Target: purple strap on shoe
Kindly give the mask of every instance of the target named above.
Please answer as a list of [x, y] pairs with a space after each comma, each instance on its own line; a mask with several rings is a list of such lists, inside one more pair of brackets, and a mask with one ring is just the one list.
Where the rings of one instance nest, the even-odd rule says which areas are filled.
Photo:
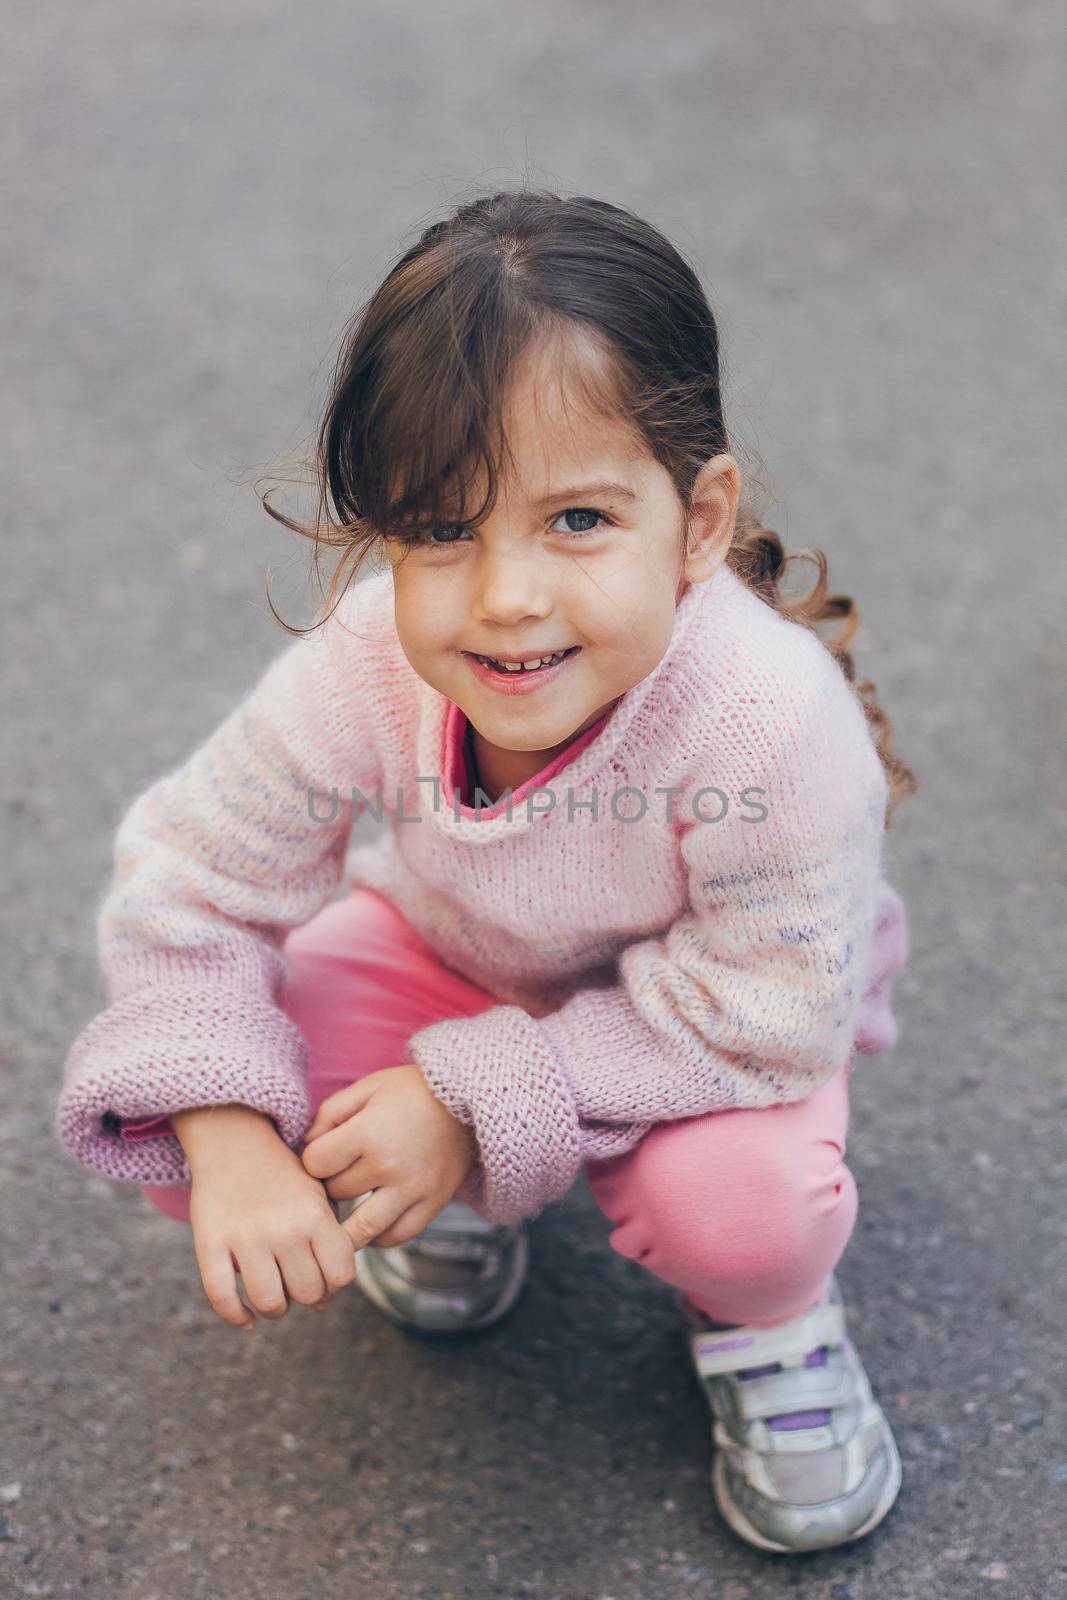
[[[830, 1410], [811, 1410], [782, 1414], [767, 1419], [768, 1426], [775, 1431], [790, 1431], [826, 1425], [830, 1422]], [[739, 1370], [737, 1376], [743, 1381], [770, 1375], [782, 1370], [781, 1363], [776, 1362], [759, 1368]], [[827, 1360], [826, 1346], [822, 1346], [806, 1355], [805, 1367], [824, 1366]]]

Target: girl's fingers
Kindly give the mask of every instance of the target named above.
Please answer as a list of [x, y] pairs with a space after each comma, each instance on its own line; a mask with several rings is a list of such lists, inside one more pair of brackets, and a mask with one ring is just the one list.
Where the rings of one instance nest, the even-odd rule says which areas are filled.
[[369, 1092], [366, 1086], [366, 1079], [361, 1079], [332, 1094], [322, 1101], [315, 1113], [311, 1125], [303, 1136], [306, 1143], [330, 1131], [356, 1113], [366, 1102]]
[[354, 1253], [351, 1241], [338, 1221], [338, 1225], [325, 1228], [313, 1235], [310, 1242], [326, 1286], [326, 1293], [331, 1296], [354, 1282]]
[[396, 1220], [391, 1226], [379, 1233], [375, 1241], [378, 1247], [391, 1247], [405, 1243], [419, 1234], [436, 1213], [426, 1202], [421, 1200], [409, 1206]]
[[259, 1314], [272, 1320], [282, 1317], [288, 1309], [288, 1301], [279, 1266], [273, 1255], [261, 1247], [256, 1247], [238, 1257], [238, 1265], [249, 1300]]
[[410, 1194], [402, 1194], [394, 1188], [384, 1187], [373, 1190], [367, 1199], [363, 1200], [341, 1225], [352, 1240], [354, 1250], [358, 1250], [369, 1244], [383, 1231], [392, 1225], [412, 1205]]
[[349, 1118], [333, 1129], [322, 1133], [304, 1147], [300, 1158], [306, 1172], [322, 1180], [339, 1175], [361, 1157], [359, 1122]]
[[355, 1198], [378, 1187], [385, 1175], [366, 1157], [359, 1157], [340, 1169], [332, 1176], [322, 1181], [327, 1194], [332, 1200], [343, 1201]]
[[326, 1284], [310, 1240], [306, 1240], [281, 1252], [277, 1258], [283, 1282], [290, 1299], [302, 1305], [311, 1306], [323, 1300], [327, 1293]]
[[234, 1256], [223, 1246], [205, 1246], [194, 1233], [194, 1245], [205, 1293], [215, 1312], [225, 1321], [235, 1327], [255, 1327], [255, 1317], [242, 1300], [237, 1289]]

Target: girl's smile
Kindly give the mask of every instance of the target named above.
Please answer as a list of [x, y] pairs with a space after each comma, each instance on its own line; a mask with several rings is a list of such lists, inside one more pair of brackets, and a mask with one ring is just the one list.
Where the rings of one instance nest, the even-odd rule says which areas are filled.
[[[540, 666], [520, 665], [488, 665], [488, 659], [471, 652], [463, 652], [476, 678], [495, 693], [507, 695], [517, 695], [533, 693], [557, 679], [567, 664], [580, 650], [581, 646], [572, 646], [562, 652], [553, 652], [549, 658], [542, 657]], [[503, 657], [503, 661], [514, 661], [519, 658]]]

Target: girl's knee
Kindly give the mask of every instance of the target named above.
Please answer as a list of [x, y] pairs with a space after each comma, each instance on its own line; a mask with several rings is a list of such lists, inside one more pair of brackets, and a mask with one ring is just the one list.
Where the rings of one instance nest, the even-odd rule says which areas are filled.
[[680, 1253], [700, 1258], [700, 1268], [726, 1278], [750, 1275], [757, 1258], [765, 1271], [776, 1272], [809, 1248], [814, 1235], [851, 1230], [857, 1203], [855, 1184], [844, 1162], [843, 1145], [831, 1140], [791, 1141], [773, 1137], [750, 1137], [753, 1128], [710, 1128], [711, 1118], [699, 1118], [654, 1128], [634, 1153], [624, 1189], [621, 1242], [641, 1259], [649, 1255], [651, 1240], [674, 1240]]
[[760, 1126], [755, 1120], [763, 1113], [753, 1112], [728, 1124], [716, 1115], [657, 1125], [646, 1137], [634, 1155], [633, 1170], [634, 1183], [647, 1204], [669, 1208], [679, 1206], [717, 1212], [727, 1207], [764, 1203], [784, 1211], [803, 1195], [806, 1160], [802, 1147], [778, 1136], [769, 1123]]

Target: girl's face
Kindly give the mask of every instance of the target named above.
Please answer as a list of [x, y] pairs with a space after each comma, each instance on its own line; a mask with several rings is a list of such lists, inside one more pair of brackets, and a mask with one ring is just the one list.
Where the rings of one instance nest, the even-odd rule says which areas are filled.
[[[491, 514], [477, 527], [446, 525], [430, 531], [418, 546], [387, 543], [394, 579], [396, 627], [403, 652], [419, 676], [460, 707], [486, 744], [502, 751], [547, 752], [566, 746], [655, 668], [670, 643], [676, 605], [690, 582], [706, 581], [726, 557], [737, 509], [740, 473], [732, 456], [722, 454], [706, 464], [698, 481], [688, 555], [682, 556], [683, 509], [667, 471], [617, 423], [587, 419], [567, 407], [556, 364], [535, 353], [525, 363], [511, 386], [504, 422], [513, 455]], [[499, 672], [478, 662], [477, 655], [506, 660], [569, 651], [560, 664], [533, 671]]]

